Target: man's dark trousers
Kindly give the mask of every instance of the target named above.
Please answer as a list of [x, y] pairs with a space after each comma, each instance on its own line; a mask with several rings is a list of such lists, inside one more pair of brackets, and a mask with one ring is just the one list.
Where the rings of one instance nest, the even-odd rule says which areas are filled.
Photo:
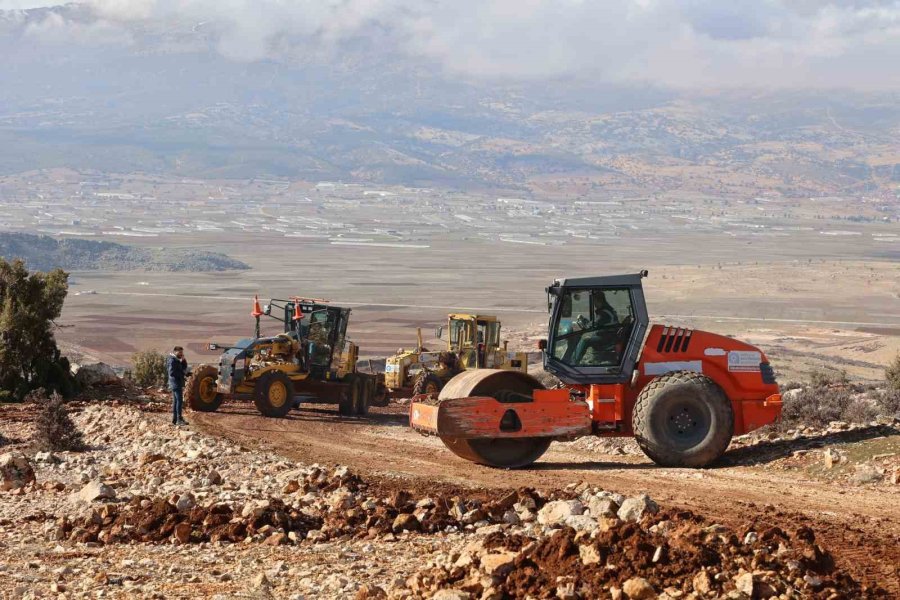
[[177, 424], [182, 421], [183, 392], [183, 388], [172, 388], [173, 400], [173, 424]]

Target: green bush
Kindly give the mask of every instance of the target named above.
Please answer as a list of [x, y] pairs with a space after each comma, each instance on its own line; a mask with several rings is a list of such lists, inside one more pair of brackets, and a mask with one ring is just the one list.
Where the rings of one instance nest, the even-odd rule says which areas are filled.
[[58, 269], [45, 273], [29, 273], [21, 259], [9, 262], [0, 258], [0, 390], [2, 399], [22, 400], [32, 390], [42, 388], [68, 396], [75, 393], [74, 381], [69, 371], [68, 361], [61, 356], [54, 337], [55, 321], [60, 316], [68, 289], [68, 274]]
[[881, 414], [890, 417], [900, 418], [900, 389], [888, 389], [879, 393], [876, 398], [876, 404]]
[[815, 370], [809, 374], [809, 386], [816, 388], [832, 385], [845, 385], [849, 384], [849, 378], [845, 370], [837, 371]]
[[885, 369], [885, 377], [888, 389], [891, 391], [900, 392], [900, 354], [899, 352], [890, 365]]
[[138, 385], [144, 387], [165, 387], [168, 377], [166, 369], [166, 356], [155, 350], [139, 351], [132, 355], [132, 361], [133, 367], [131, 371], [131, 378]]

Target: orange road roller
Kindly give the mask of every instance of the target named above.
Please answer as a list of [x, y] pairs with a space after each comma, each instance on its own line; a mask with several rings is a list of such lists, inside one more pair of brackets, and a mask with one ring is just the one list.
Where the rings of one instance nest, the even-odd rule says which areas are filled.
[[636, 274], [560, 279], [547, 288], [549, 320], [548, 339], [540, 341], [545, 369], [563, 383], [558, 389], [547, 389], [535, 378], [522, 372], [487, 369], [465, 371], [449, 381], [438, 396], [416, 395], [410, 405], [410, 425], [419, 432], [436, 435], [458, 456], [480, 464], [502, 468], [524, 468], [539, 459], [554, 440], [571, 440], [583, 436], [634, 436], [645, 454], [659, 465], [670, 467], [705, 467], [723, 455], [732, 438], [779, 420], [783, 403], [773, 370], [762, 350], [726, 336], [703, 331], [650, 323], [641, 284], [647, 270]]

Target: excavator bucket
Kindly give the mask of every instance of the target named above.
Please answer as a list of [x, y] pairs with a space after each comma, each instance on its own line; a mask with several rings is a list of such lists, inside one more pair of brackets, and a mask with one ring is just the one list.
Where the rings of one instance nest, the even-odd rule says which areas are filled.
[[569, 390], [547, 390], [533, 377], [517, 371], [479, 369], [460, 373], [444, 387], [437, 400], [416, 398], [410, 407], [410, 425], [418, 431], [439, 436], [446, 446], [457, 455], [470, 461], [495, 467], [514, 468], [526, 466], [537, 460], [547, 449], [553, 439], [569, 439], [590, 434], [592, 426], [590, 412], [585, 402], [571, 400]]

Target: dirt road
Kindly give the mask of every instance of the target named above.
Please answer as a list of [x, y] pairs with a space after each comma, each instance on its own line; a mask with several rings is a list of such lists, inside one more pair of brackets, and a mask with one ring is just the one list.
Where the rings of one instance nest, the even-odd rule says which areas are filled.
[[381, 409], [365, 418], [339, 418], [332, 408], [304, 408], [281, 420], [261, 418], [251, 405], [226, 405], [219, 413], [193, 414], [193, 424], [210, 433], [225, 436], [247, 445], [264, 445], [286, 456], [309, 462], [345, 464], [364, 476], [391, 486], [403, 485], [422, 491], [434, 486], [457, 487], [463, 490], [505, 489], [528, 486], [540, 489], [555, 489], [582, 482], [625, 494], [646, 492], [662, 504], [689, 509], [710, 519], [740, 529], [774, 524], [791, 531], [804, 524], [814, 528], [821, 543], [834, 553], [838, 562], [864, 582], [877, 583], [900, 598], [900, 490], [839, 486], [805, 478], [773, 466], [770, 462], [797, 449], [788, 442], [765, 443], [729, 451], [720, 468], [698, 470], [659, 468], [643, 457], [602, 455], [565, 444], [554, 444], [539, 462], [527, 470], [507, 471], [488, 468], [466, 462], [446, 450], [439, 440], [409, 431], [405, 410], [399, 407]]

